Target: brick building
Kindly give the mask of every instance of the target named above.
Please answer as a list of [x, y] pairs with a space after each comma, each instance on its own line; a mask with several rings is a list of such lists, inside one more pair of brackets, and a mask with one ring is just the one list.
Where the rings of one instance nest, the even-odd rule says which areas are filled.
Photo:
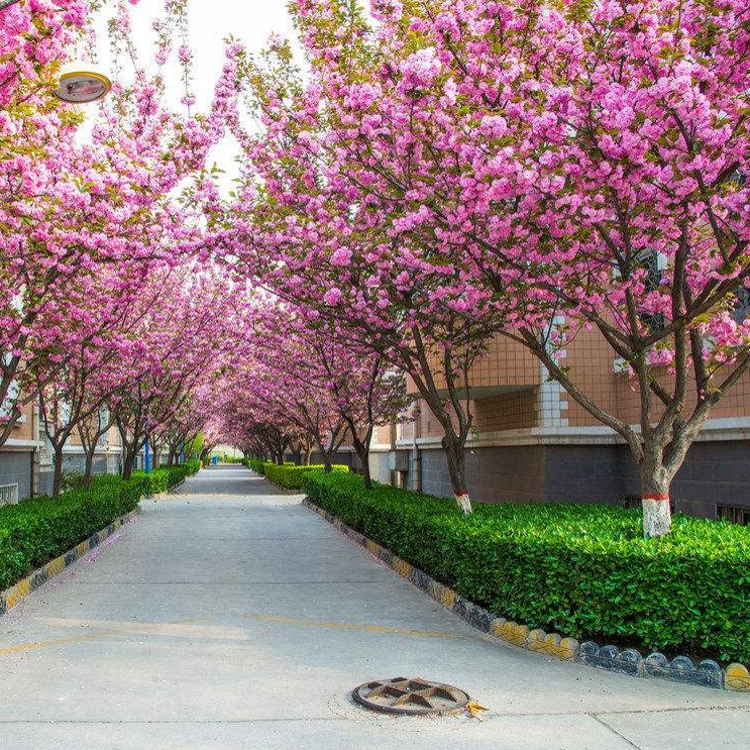
[[[35, 496], [48, 494], [52, 491], [53, 473], [52, 450], [40, 420], [38, 408], [30, 404], [24, 407], [22, 416], [13, 430], [11, 436], [0, 449], [0, 504], [19, 501]], [[116, 428], [112, 427], [99, 439], [93, 465], [94, 473], [117, 473], [121, 470], [122, 456], [121, 440]], [[67, 472], [83, 472], [85, 465], [85, 454], [76, 430], [65, 448], [63, 463], [63, 470]]]
[[14, 502], [39, 493], [39, 462], [43, 444], [39, 436], [39, 421], [38, 410], [29, 404], [23, 410], [22, 416], [14, 427], [9, 438], [0, 449], [0, 503]]
[[[631, 503], [639, 501], [640, 487], [637, 469], [623, 440], [612, 430], [596, 421], [556, 383], [548, 381], [542, 364], [518, 344], [499, 336], [492, 342], [488, 355], [472, 369], [469, 382], [475, 428], [467, 443], [467, 485], [472, 499], [484, 502], [525, 501], [537, 502], [556, 501]], [[750, 520], [750, 375], [746, 375], [730, 394], [719, 402], [672, 484], [671, 493], [676, 510], [708, 518], [724, 517], [741, 522]], [[420, 404], [421, 415], [416, 423], [380, 428], [373, 441], [372, 469], [374, 478], [446, 497], [452, 496], [445, 459], [442, 451], [440, 426], [425, 404]], [[632, 424], [639, 422], [638, 395], [632, 389], [627, 375], [618, 372], [611, 350], [597, 332], [579, 332], [564, 354], [574, 379], [606, 409]]]

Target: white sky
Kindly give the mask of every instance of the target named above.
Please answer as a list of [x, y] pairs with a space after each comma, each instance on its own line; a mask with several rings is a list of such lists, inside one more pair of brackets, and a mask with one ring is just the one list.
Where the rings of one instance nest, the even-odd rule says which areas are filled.
[[[195, 79], [194, 87], [200, 109], [205, 109], [209, 102], [213, 91], [213, 84], [219, 75], [224, 61], [223, 40], [230, 34], [244, 43], [250, 51], [260, 50], [274, 32], [291, 39], [295, 36], [286, 8], [286, 0], [189, 0], [191, 46], [195, 55], [194, 69]], [[151, 20], [161, 15], [163, 0], [140, 0], [139, 4], [131, 7], [133, 16], [136, 39], [154, 39], [150, 29]]]
[[[192, 90], [198, 100], [194, 111], [207, 111], [212, 98], [214, 85], [220, 74], [225, 59], [223, 40], [230, 35], [244, 43], [250, 52], [262, 50], [272, 32], [294, 41], [295, 34], [286, 6], [286, 0], [189, 0], [190, 28], [190, 44], [194, 54]], [[133, 21], [133, 29], [142, 64], [149, 70], [156, 70], [153, 61], [155, 35], [151, 28], [153, 19], [163, 17], [163, 0], [141, 0], [137, 6], [129, 6]], [[223, 181], [225, 189], [230, 188], [230, 180], [237, 173], [233, 160], [239, 151], [232, 138], [228, 138], [212, 150], [211, 159], [228, 172]], [[108, 66], [108, 46], [105, 19], [114, 15], [113, 3], [104, 9], [101, 21], [96, 24], [100, 62], [106, 73]], [[169, 65], [164, 67], [168, 92], [174, 92], [174, 106], [180, 107], [179, 100], [183, 93], [178, 69]]]

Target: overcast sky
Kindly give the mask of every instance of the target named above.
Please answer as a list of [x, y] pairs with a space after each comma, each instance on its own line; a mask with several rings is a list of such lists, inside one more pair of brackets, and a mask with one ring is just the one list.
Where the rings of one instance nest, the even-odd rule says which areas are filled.
[[[213, 84], [219, 75], [224, 61], [223, 40], [230, 34], [246, 44], [249, 50], [258, 50], [265, 46], [269, 36], [274, 32], [289, 38], [295, 37], [291, 22], [286, 9], [286, 0], [189, 0], [191, 46], [195, 55], [194, 71], [195, 75], [195, 90], [201, 110], [209, 103], [213, 89]], [[163, 0], [140, 0], [139, 4], [132, 9], [134, 20], [139, 25], [134, 30], [152, 38], [148, 32], [151, 21], [161, 13]]]
[[[190, 40], [194, 55], [193, 75], [193, 92], [197, 99], [197, 111], [206, 111], [212, 98], [214, 85], [224, 64], [223, 40], [230, 35], [243, 42], [251, 52], [264, 48], [270, 35], [276, 33], [293, 40], [295, 35], [286, 7], [287, 0], [189, 0], [190, 26]], [[154, 70], [153, 60], [155, 36], [151, 28], [152, 20], [163, 16], [163, 0], [141, 0], [137, 6], [129, 6], [133, 20], [133, 30], [142, 63], [148, 63], [147, 69]], [[212, 151], [212, 159], [229, 172], [223, 182], [227, 190], [235, 170], [233, 159], [239, 151], [231, 138]], [[106, 19], [115, 13], [110, 5], [103, 13], [97, 27], [100, 62], [105, 70], [109, 67], [106, 28]], [[165, 70], [168, 89], [173, 93], [175, 107], [179, 106], [182, 90], [178, 69], [167, 66]]]

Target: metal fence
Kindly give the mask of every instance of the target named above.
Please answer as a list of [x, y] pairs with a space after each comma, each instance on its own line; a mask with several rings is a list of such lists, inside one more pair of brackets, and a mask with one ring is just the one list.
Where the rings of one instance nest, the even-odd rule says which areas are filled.
[[10, 484], [8, 485], [0, 485], [0, 506], [7, 505], [13, 505], [18, 504], [19, 496], [19, 491], [18, 493], [19, 485], [17, 484]]

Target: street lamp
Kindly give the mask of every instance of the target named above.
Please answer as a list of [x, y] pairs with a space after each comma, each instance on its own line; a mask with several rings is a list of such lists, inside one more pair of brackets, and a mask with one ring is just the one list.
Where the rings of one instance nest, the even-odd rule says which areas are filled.
[[[111, 82], [107, 76], [99, 72], [90, 69], [87, 63], [76, 62], [65, 66], [60, 76], [58, 88], [54, 92], [55, 96], [66, 103], [79, 104], [92, 102], [102, 98], [111, 90]], [[0, 0], [0, 12], [20, 1], [18, 0]]]
[[54, 92], [55, 96], [66, 103], [76, 104], [89, 103], [105, 97], [111, 88], [111, 83], [108, 77], [104, 74], [91, 69], [90, 63], [84, 63], [77, 61], [65, 65], [60, 73], [59, 86]]

